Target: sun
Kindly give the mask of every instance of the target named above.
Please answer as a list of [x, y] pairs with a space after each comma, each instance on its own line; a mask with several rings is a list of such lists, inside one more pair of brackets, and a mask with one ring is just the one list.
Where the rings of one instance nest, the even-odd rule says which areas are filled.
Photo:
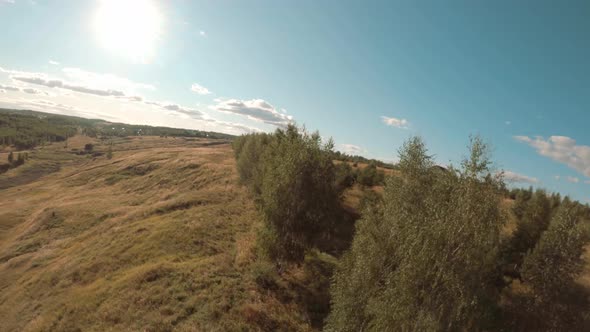
[[135, 61], [142, 62], [148, 62], [154, 56], [156, 44], [160, 35], [162, 21], [160, 13], [156, 5], [150, 0], [101, 0], [94, 19], [94, 28], [98, 39], [103, 47], [116, 54], [127, 57]]

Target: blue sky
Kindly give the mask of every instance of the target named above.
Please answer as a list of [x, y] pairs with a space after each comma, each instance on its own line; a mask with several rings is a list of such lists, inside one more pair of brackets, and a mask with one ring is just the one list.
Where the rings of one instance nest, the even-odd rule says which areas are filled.
[[84, 1], [0, 0], [0, 107], [24, 108], [128, 122], [222, 131], [237, 134], [255, 130], [271, 131], [292, 121], [334, 138], [340, 150], [391, 161], [405, 138], [417, 134], [422, 136], [440, 164], [455, 163], [465, 154], [469, 134], [479, 134], [492, 144], [498, 168], [508, 171], [507, 178], [522, 187], [530, 184], [571, 195], [586, 202], [590, 195], [590, 1], [291, 1], [192, 1], [122, 0]]

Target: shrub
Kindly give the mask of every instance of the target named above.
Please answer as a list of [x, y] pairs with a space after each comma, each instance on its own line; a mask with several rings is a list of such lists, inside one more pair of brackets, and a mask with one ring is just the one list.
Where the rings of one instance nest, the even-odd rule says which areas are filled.
[[542, 235], [536, 247], [524, 259], [522, 270], [523, 281], [532, 289], [534, 298], [531, 303], [540, 319], [533, 324], [542, 324], [542, 329], [558, 331], [565, 330], [572, 330], [574, 326], [580, 319], [579, 315], [580, 310], [571, 309], [575, 305], [567, 297], [575, 287], [574, 283], [575, 279], [583, 270], [583, 260], [581, 256], [586, 242], [580, 217], [584, 211], [576, 203], [566, 202], [556, 213], [547, 230]]
[[544, 190], [536, 190], [530, 198], [519, 195], [515, 204], [514, 211], [517, 216], [517, 227], [503, 254], [505, 260], [505, 264], [511, 264], [515, 267], [517, 276], [525, 254], [534, 248], [544, 231], [548, 228], [552, 213], [552, 204], [548, 196]]
[[333, 146], [331, 142], [322, 145], [319, 133], [309, 134], [304, 130], [300, 132], [295, 126], [290, 126], [284, 131], [278, 129], [263, 156], [263, 171], [261, 193], [261, 206], [268, 228], [276, 233], [276, 242], [271, 242], [267, 249], [279, 260], [302, 262], [305, 250], [312, 246], [315, 238], [328, 230], [336, 215], [339, 205], [339, 196], [334, 184], [334, 166], [331, 158]]
[[306, 250], [314, 245], [315, 241], [328, 233], [331, 224], [336, 218], [339, 207], [339, 189], [336, 184], [335, 169], [331, 156], [333, 155], [333, 143], [322, 144], [319, 133], [310, 134], [292, 125], [284, 130], [277, 130], [273, 135], [263, 134], [250, 134], [235, 139], [233, 143], [240, 178], [252, 191], [256, 197], [265, 220], [265, 227], [258, 240], [265, 254], [274, 261], [302, 262]]
[[335, 185], [338, 192], [341, 193], [346, 189], [350, 187], [355, 183], [356, 179], [356, 174], [353, 170], [349, 163], [343, 162], [336, 165], [334, 170], [335, 174]]
[[359, 172], [358, 177], [358, 181], [361, 185], [366, 186], [373, 186], [382, 185], [384, 181], [384, 173], [378, 170], [376, 165], [374, 163], [370, 163], [370, 164]]
[[344, 255], [335, 275], [332, 287], [332, 312], [328, 318], [326, 330], [332, 331], [439, 330], [474, 330], [486, 328], [486, 324], [493, 322], [498, 293], [495, 287], [496, 273], [495, 267], [500, 230], [503, 220], [499, 205], [501, 179], [491, 175], [486, 145], [476, 138], [471, 141], [471, 157], [463, 162], [460, 170], [452, 169], [448, 172], [436, 172], [433, 162], [420, 138], [411, 138], [399, 152], [401, 177], [390, 177], [386, 181], [383, 203], [369, 207], [359, 222], [351, 249]]

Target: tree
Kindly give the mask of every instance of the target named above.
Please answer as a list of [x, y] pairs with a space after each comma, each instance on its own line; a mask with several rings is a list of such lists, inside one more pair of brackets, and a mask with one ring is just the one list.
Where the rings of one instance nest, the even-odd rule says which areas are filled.
[[12, 151], [8, 154], [8, 163], [11, 164], [14, 162], [14, 155]]
[[106, 156], [108, 160], [112, 159], [113, 155], [112, 147], [112, 143], [111, 143], [108, 148]]
[[315, 239], [325, 234], [334, 220], [339, 206], [339, 196], [334, 183], [335, 176], [332, 155], [333, 143], [322, 144], [319, 133], [310, 134], [291, 125], [285, 130], [277, 130], [262, 157], [261, 207], [266, 220], [267, 241], [262, 243], [268, 255], [276, 261], [302, 262], [305, 250], [313, 245]]
[[522, 277], [525, 284], [531, 287], [533, 292], [532, 306], [536, 309], [540, 321], [534, 323], [544, 324], [543, 329], [556, 331], [567, 330], [572, 330], [572, 325], [580, 318], [575, 316], [580, 310], [571, 309], [572, 304], [566, 299], [567, 295], [572, 293], [575, 279], [583, 270], [583, 261], [582, 256], [583, 248], [587, 241], [580, 218], [584, 211], [578, 203], [567, 202], [558, 209], [547, 230], [542, 235], [536, 247], [524, 259], [522, 270]]
[[352, 168], [348, 162], [341, 162], [335, 166], [335, 185], [338, 191], [338, 192], [342, 193], [346, 189], [350, 187], [354, 184], [356, 176]]
[[90, 143], [86, 143], [88, 144], [85, 144], [84, 149], [86, 153], [91, 153], [93, 151], [94, 145]]
[[486, 324], [493, 322], [498, 293], [494, 283], [497, 277], [496, 266], [500, 228], [504, 221], [499, 206], [502, 179], [491, 172], [487, 146], [478, 138], [473, 138], [470, 147], [470, 157], [463, 162], [460, 170], [451, 168], [449, 172], [437, 172], [421, 138], [414, 137], [407, 141], [399, 152], [401, 176], [387, 178], [383, 203], [368, 207], [358, 224], [351, 249], [344, 255], [335, 275], [332, 287], [332, 311], [327, 320], [327, 331], [444, 330], [473, 330], [489, 328]]
[[523, 260], [524, 255], [535, 247], [543, 232], [548, 228], [552, 214], [552, 203], [545, 191], [539, 189], [533, 193], [531, 197], [527, 200], [522, 200], [514, 210], [517, 215], [517, 226], [516, 230], [503, 254], [505, 260], [505, 264], [512, 264], [515, 269], [514, 273], [519, 276], [519, 270]]

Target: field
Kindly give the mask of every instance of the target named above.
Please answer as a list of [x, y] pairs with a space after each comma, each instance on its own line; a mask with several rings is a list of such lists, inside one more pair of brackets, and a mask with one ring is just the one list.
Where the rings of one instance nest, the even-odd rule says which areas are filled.
[[[257, 257], [256, 236], [262, 222], [251, 195], [239, 182], [233, 152], [227, 141], [198, 138], [129, 137], [100, 140], [84, 136], [74, 136], [63, 142], [48, 144], [29, 150], [30, 159], [23, 165], [0, 175], [0, 319], [2, 331], [224, 331], [318, 331], [329, 310], [329, 280], [338, 256], [352, 239], [352, 223], [342, 223], [338, 238], [308, 256], [303, 264], [286, 267], [278, 274], [267, 261]], [[343, 205], [354, 221], [366, 191], [382, 193], [383, 187], [364, 188], [356, 184], [343, 195]], [[579, 282], [581, 289], [590, 289], [590, 248], [585, 253], [586, 268]], [[509, 237], [515, 230], [515, 218], [511, 215], [502, 235]], [[88, 143], [94, 144], [94, 155], [80, 153]], [[501, 205], [509, 214], [513, 202], [506, 198]], [[106, 158], [109, 145], [114, 153], [112, 159]], [[383, 169], [389, 175], [396, 176], [398, 171]], [[7, 151], [0, 151], [0, 158], [6, 159]]]
[[[81, 136], [69, 138], [67, 149], [63, 142], [33, 149], [28, 163], [0, 175], [0, 317], [3, 331], [166, 331], [170, 330], [197, 331], [268, 330], [280, 326], [286, 330], [311, 330], [318, 327], [327, 310], [327, 281], [313, 276], [332, 260], [330, 256], [318, 253], [311, 263], [288, 270], [280, 277], [267, 273], [264, 263], [257, 261], [254, 247], [256, 230], [260, 223], [260, 217], [248, 193], [238, 182], [231, 146], [222, 140], [146, 137], [118, 138], [113, 141], [113, 159], [75, 154], [87, 143], [93, 143], [97, 152], [106, 153], [109, 142]], [[316, 292], [325, 298], [318, 306]], [[270, 287], [260, 287], [262, 279]]]

